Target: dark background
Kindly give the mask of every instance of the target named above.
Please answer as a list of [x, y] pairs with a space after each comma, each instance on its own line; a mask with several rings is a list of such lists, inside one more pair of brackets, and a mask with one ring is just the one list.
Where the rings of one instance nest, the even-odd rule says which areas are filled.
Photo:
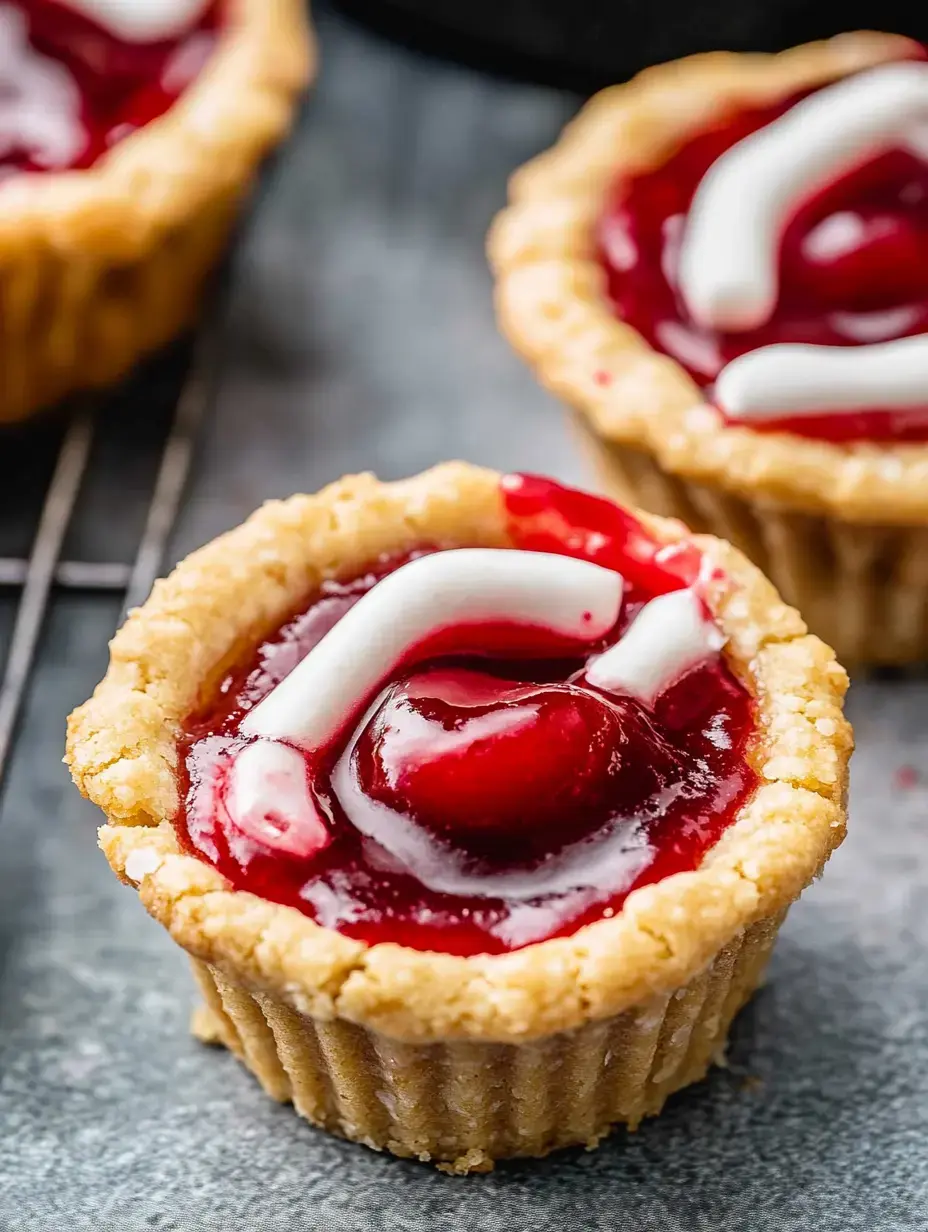
[[[485, 1232], [656, 1230], [672, 1232], [914, 1232], [928, 1228], [928, 780], [920, 778], [928, 719], [924, 677], [856, 680], [850, 706], [858, 737], [850, 838], [788, 920], [765, 987], [736, 1025], [728, 1063], [632, 1136], [620, 1131], [597, 1152], [568, 1151], [543, 1162], [507, 1163], [492, 1176], [455, 1179], [330, 1138], [269, 1101], [231, 1057], [196, 1045], [186, 1030], [195, 995], [181, 954], [112, 876], [94, 845], [95, 810], [79, 799], [60, 763], [66, 714], [102, 676], [119, 600], [71, 594], [56, 597], [0, 817], [0, 1229], [124, 1232], [204, 1230], [410, 1232], [464, 1228]], [[551, 141], [578, 104], [575, 95], [500, 80], [401, 51], [328, 14], [321, 22], [323, 73], [293, 140], [272, 173], [233, 263], [218, 394], [171, 550], [173, 560], [238, 521], [263, 499], [313, 489], [349, 470], [370, 467], [395, 478], [449, 456], [583, 479], [559, 412], [496, 335], [482, 241], [512, 168]], [[153, 366], [107, 409], [67, 556], [131, 559], [183, 354]], [[60, 423], [52, 418], [5, 436], [0, 491], [0, 554], [26, 551]], [[0, 636], [8, 636], [13, 599], [0, 603]]]
[[662, 4], [629, 0], [340, 0], [340, 7], [380, 30], [417, 46], [483, 67], [518, 75], [527, 79], [587, 92], [625, 79], [644, 67], [689, 54], [722, 49], [737, 51], [772, 51], [857, 28], [887, 30], [924, 40], [928, 34], [928, 13], [913, 0], [773, 0], [663, 0]]

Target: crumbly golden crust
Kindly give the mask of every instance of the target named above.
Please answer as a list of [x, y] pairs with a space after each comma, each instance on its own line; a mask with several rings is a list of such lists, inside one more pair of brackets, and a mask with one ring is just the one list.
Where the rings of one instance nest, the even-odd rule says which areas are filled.
[[928, 446], [920, 444], [838, 446], [789, 434], [763, 433], [724, 424], [686, 372], [672, 358], [654, 351], [639, 333], [616, 317], [605, 295], [605, 275], [598, 258], [595, 231], [610, 186], [619, 174], [638, 174], [663, 164], [688, 138], [740, 107], [768, 104], [867, 67], [912, 54], [912, 42], [899, 36], [860, 32], [770, 55], [708, 54], [645, 70], [629, 83], [600, 92], [566, 128], [557, 145], [516, 172], [510, 183], [510, 205], [496, 219], [489, 238], [490, 259], [495, 271], [498, 320], [510, 341], [530, 362], [544, 384], [585, 416], [602, 439], [649, 451], [667, 472], [803, 511], [825, 513], [856, 522], [903, 524], [923, 522], [928, 515]]
[[226, 23], [211, 59], [197, 79], [167, 113], [113, 147], [92, 169], [54, 174], [17, 176], [4, 183], [0, 192], [0, 368], [0, 420], [15, 419], [75, 389], [113, 381], [143, 353], [162, 344], [192, 320], [204, 279], [221, 251], [239, 203], [263, 157], [288, 129], [296, 99], [315, 68], [315, 48], [303, 0], [229, 0]]
[[[702, 536], [698, 544], [725, 576], [713, 583], [709, 601], [729, 638], [729, 661], [757, 695], [759, 737], [752, 755], [763, 784], [700, 868], [637, 890], [616, 917], [510, 954], [469, 958], [418, 952], [393, 944], [366, 945], [320, 927], [299, 912], [232, 889], [212, 866], [180, 852], [171, 823], [177, 807], [175, 738], [181, 723], [229, 662], [308, 598], [326, 576], [351, 576], [380, 554], [426, 541], [444, 545], [502, 545], [507, 541], [498, 474], [463, 464], [448, 464], [406, 481], [384, 485], [370, 476], [347, 478], [317, 494], [267, 504], [240, 527], [188, 557], [131, 617], [112, 642], [110, 668], [94, 696], [70, 718], [67, 757], [76, 784], [107, 816], [100, 843], [117, 875], [138, 887], [143, 904], [194, 957], [318, 1020], [344, 1019], [398, 1039], [520, 1042], [610, 1016], [687, 982], [748, 926], [783, 910], [818, 872], [844, 833], [847, 768], [852, 736], [841, 710], [847, 675], [752, 564], [724, 542]], [[669, 541], [687, 535], [680, 523], [648, 518], [657, 535]]]

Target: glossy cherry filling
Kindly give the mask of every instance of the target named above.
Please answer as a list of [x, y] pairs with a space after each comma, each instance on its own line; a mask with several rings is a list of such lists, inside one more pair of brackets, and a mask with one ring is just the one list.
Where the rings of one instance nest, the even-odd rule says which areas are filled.
[[127, 43], [62, 0], [0, 0], [0, 180], [18, 172], [45, 172], [89, 168], [117, 142], [164, 114], [198, 75], [214, 49], [220, 22], [221, 0], [211, 4], [181, 36], [159, 42]]
[[[183, 846], [215, 865], [236, 887], [296, 908], [328, 927], [356, 938], [464, 955], [501, 952], [572, 931], [617, 911], [635, 887], [697, 866], [757, 785], [747, 754], [754, 729], [753, 699], [718, 655], [672, 684], [649, 706], [629, 696], [607, 695], [584, 682], [586, 661], [619, 639], [648, 599], [692, 584], [702, 563], [691, 545], [671, 552], [657, 544], [634, 518], [611, 503], [540, 479], [512, 476], [503, 483], [514, 547], [588, 558], [623, 573], [625, 588], [618, 624], [582, 657], [553, 643], [547, 656], [535, 629], [530, 659], [522, 655], [440, 657], [408, 664], [392, 675], [338, 736], [319, 751], [299, 751], [297, 792], [309, 792], [314, 806], [298, 824], [267, 811], [243, 824], [229, 804], [230, 772], [251, 738], [242, 734], [242, 721], [368, 590], [411, 557], [385, 559], [353, 581], [325, 584], [318, 596], [224, 679], [209, 706], [188, 721], [178, 749], [183, 806], [176, 823]], [[284, 746], [284, 775], [291, 773], [295, 744]]]
[[[781, 237], [779, 298], [773, 315], [763, 327], [743, 332], [719, 332], [698, 327], [689, 316], [675, 285], [679, 246], [694, 193], [710, 166], [733, 145], [770, 123], [800, 100], [795, 97], [775, 108], [745, 111], [687, 141], [662, 167], [642, 175], [620, 179], [614, 187], [600, 225], [600, 250], [615, 311], [655, 348], [675, 358], [711, 396], [711, 386], [723, 367], [737, 356], [776, 342], [850, 346], [887, 341], [928, 331], [928, 163], [908, 150], [894, 149], [864, 164], [800, 204]], [[753, 429], [783, 431], [833, 441], [928, 441], [928, 407], [892, 411], [876, 407], [870, 411], [787, 417], [749, 424]]]

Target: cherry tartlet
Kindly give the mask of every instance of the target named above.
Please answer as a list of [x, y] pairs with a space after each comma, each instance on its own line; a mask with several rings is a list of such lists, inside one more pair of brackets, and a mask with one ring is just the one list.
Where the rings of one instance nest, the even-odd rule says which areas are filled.
[[516, 174], [511, 202], [490, 237], [501, 325], [542, 376], [577, 412], [577, 425], [607, 488], [645, 507], [730, 538], [759, 564], [842, 658], [899, 664], [928, 656], [928, 573], [914, 565], [928, 524], [928, 204], [928, 149], [922, 135], [921, 97], [928, 85], [928, 59], [920, 45], [896, 36], [860, 33], [761, 58], [719, 53], [656, 68], [592, 101], [552, 150]]
[[[115, 871], [190, 954], [208, 1004], [198, 1029], [235, 1050], [272, 1093], [333, 1132], [462, 1171], [490, 1167], [493, 1159], [598, 1139], [613, 1125], [657, 1112], [670, 1092], [702, 1076], [759, 977], [785, 911], [843, 835], [849, 731], [841, 713], [846, 675], [751, 564], [727, 545], [543, 479], [450, 465], [394, 485], [363, 477], [262, 509], [248, 523], [184, 561], [117, 635], [106, 680], [70, 721], [68, 757], [77, 785], [107, 813], [100, 841]], [[563, 1064], [578, 1076], [564, 1098]]]
[[309, 75], [311, 50], [306, 18], [299, 0], [0, 0], [0, 275], [7, 287], [0, 357], [5, 376], [0, 395], [0, 420], [16, 419], [76, 389], [112, 382], [143, 354], [164, 343], [192, 320], [203, 287], [263, 156], [285, 133], [298, 93]]

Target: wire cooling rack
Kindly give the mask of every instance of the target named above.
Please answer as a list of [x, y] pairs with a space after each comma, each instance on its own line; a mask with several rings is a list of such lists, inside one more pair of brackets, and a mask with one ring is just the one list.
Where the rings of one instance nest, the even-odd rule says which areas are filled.
[[183, 496], [199, 428], [211, 401], [215, 382], [216, 328], [206, 326], [193, 349], [192, 359], [180, 389], [169, 428], [164, 439], [142, 531], [131, 563], [61, 559], [65, 538], [81, 492], [98, 423], [98, 405], [87, 399], [74, 408], [62, 438], [53, 472], [47, 487], [28, 558], [0, 557], [0, 588], [19, 590], [19, 598], [0, 685], [0, 788], [4, 782], [20, 714], [36, 660], [36, 651], [54, 591], [59, 588], [123, 595], [122, 616], [147, 597], [159, 572]]

